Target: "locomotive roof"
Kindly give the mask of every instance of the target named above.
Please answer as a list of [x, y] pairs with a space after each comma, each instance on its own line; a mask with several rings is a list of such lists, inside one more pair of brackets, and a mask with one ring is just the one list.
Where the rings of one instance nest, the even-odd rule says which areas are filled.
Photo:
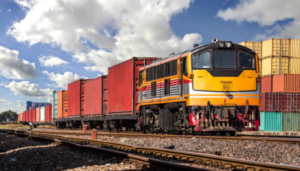
[[[179, 58], [185, 56], [190, 52], [192, 53], [197, 52], [203, 51], [209, 49], [220, 49], [217, 43], [210, 43], [208, 44], [196, 47], [193, 48], [179, 53], [177, 53], [173, 55], [167, 56], [169, 57], [162, 58], [156, 61], [141, 68], [139, 69], [141, 70], [154, 66], [155, 66], [163, 62], [168, 62]], [[237, 44], [232, 43], [232, 48], [227, 48], [230, 49], [239, 49], [251, 54], [255, 55], [255, 52], [252, 50], [244, 46]]]

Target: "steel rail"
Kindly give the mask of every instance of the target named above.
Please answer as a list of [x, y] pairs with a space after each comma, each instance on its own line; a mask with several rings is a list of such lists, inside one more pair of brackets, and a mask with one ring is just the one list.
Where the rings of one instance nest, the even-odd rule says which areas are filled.
[[[79, 144], [83, 146], [89, 145], [89, 146], [95, 146], [98, 148], [108, 148], [111, 150], [118, 150], [124, 152], [130, 153], [130, 155], [143, 155], [142, 157], [148, 156], [152, 156], [156, 160], [156, 158], [167, 160], [178, 160], [181, 162], [193, 162], [199, 165], [209, 166], [220, 169], [243, 170], [259, 170], [263, 171], [284, 170], [300, 170], [300, 167], [283, 165], [245, 160], [208, 154], [202, 153], [198, 153], [183, 151], [178, 151], [166, 149], [156, 148], [152, 148], [135, 146], [121, 143], [111, 142], [73, 137], [65, 137], [61, 135], [58, 135], [43, 133], [19, 131], [22, 134], [35, 137], [42, 137], [65, 142], [70, 142]], [[18, 131], [12, 130], [11, 129], [11, 133], [18, 133]], [[165, 162], [164, 160], [158, 160], [161, 162]]]

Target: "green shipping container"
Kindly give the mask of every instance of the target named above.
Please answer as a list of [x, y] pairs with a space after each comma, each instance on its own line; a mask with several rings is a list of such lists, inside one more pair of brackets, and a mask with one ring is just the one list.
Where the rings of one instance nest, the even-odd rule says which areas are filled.
[[300, 119], [300, 113], [285, 112], [287, 113], [283, 113], [283, 131], [300, 131], [300, 127], [299, 123]]
[[57, 92], [55, 91], [53, 91], [53, 101], [52, 105], [53, 103], [52, 111], [53, 109], [52, 114], [52, 118], [55, 119], [57, 118], [57, 114], [58, 110], [57, 112], [58, 107], [57, 94]]
[[259, 130], [264, 131], [282, 131], [282, 112], [260, 112], [260, 125]]

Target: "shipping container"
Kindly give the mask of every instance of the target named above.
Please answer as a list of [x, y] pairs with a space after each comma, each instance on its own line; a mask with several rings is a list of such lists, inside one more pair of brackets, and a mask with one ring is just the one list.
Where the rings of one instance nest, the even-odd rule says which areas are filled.
[[40, 108], [39, 107], [35, 109], [36, 111], [36, 122], [39, 123], [40, 121]]
[[260, 112], [260, 125], [259, 130], [262, 131], [282, 131], [282, 112]]
[[245, 46], [250, 49], [251, 49], [257, 53], [259, 59], [261, 58], [262, 50], [262, 43], [258, 41], [245, 41], [238, 44]]
[[32, 122], [32, 110], [34, 109], [30, 109], [29, 112], [29, 120], [27, 121]]
[[106, 76], [102, 76], [102, 87], [103, 85], [102, 92], [103, 96], [102, 103], [102, 111], [103, 113], [101, 114], [106, 115], [108, 114], [108, 75], [104, 75]]
[[57, 118], [61, 119], [62, 118], [67, 118], [68, 116], [68, 91], [64, 90], [59, 92], [58, 91], [57, 97], [58, 107], [57, 105], [58, 113]]
[[45, 107], [43, 106], [41, 107], [40, 108], [40, 122], [45, 122]]
[[55, 91], [53, 91], [53, 98], [52, 96], [53, 100], [53, 104], [52, 102], [53, 108], [52, 106], [53, 110], [52, 108], [53, 112], [52, 110], [52, 116], [55, 120], [57, 118], [58, 108], [58, 93]]
[[50, 123], [48, 122], [52, 122], [52, 105], [46, 105], [45, 108], [45, 122]]
[[295, 57], [299, 58], [300, 56], [300, 39], [291, 39], [291, 48], [290, 55], [291, 57]]
[[260, 111], [273, 112], [279, 111], [280, 112], [300, 112], [300, 93], [261, 93], [261, 105], [259, 108]]
[[283, 131], [300, 131], [300, 123], [299, 125], [300, 119], [300, 113], [285, 112], [284, 114], [283, 112]]
[[23, 111], [22, 116], [22, 121], [25, 122], [26, 121], [26, 117], [25, 119], [26, 115], [26, 113], [25, 115], [26, 111]]
[[135, 57], [131, 59], [111, 67], [108, 70], [109, 79], [108, 82], [109, 87], [108, 96], [109, 101], [108, 106], [108, 115], [135, 115], [136, 113], [135, 109], [137, 105], [138, 93], [138, 77], [139, 69], [144, 66], [153, 62], [159, 58], [137, 58]]
[[31, 121], [35, 123], [36, 121], [36, 109], [32, 109], [31, 111], [32, 115], [32, 117]]
[[32, 107], [32, 102], [31, 101], [27, 101], [26, 104], [26, 110], [30, 110], [30, 107]]
[[272, 76], [265, 76], [267, 77], [262, 77], [261, 80], [261, 93], [271, 93], [272, 91]]
[[[102, 105], [107, 104], [104, 102], [108, 101], [107, 94], [107, 87], [108, 89], [107, 82], [107, 76], [103, 76], [87, 81], [85, 85], [85, 115], [94, 115], [101, 116], [104, 112], [102, 111], [103, 107]], [[103, 85], [106, 84], [105, 86]]]
[[300, 74], [284, 74], [280, 75], [275, 75], [274, 74], [272, 83], [273, 91], [274, 92], [281, 92], [296, 93], [300, 93]]
[[289, 74], [300, 74], [300, 56], [299, 58], [291, 57], [289, 60]]
[[286, 57], [290, 56], [290, 39], [273, 39], [266, 40], [262, 42], [262, 58], [273, 56], [281, 56]]
[[262, 70], [261, 74], [262, 76], [266, 76], [282, 74], [287, 74], [289, 71], [289, 57], [281, 57], [278, 56], [274, 57], [269, 57], [262, 59]]
[[68, 117], [78, 117], [82, 115], [84, 115], [84, 109], [85, 105], [84, 100], [84, 95], [85, 97], [84, 90], [85, 82], [89, 80], [79, 79], [81, 80], [78, 80], [69, 84], [68, 85]]

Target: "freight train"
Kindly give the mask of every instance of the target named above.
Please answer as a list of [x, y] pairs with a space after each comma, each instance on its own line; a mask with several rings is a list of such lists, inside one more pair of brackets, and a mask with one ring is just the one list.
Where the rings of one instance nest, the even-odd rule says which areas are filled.
[[208, 134], [233, 134], [237, 131], [258, 130], [259, 124], [260, 86], [260, 76], [258, 66], [258, 56], [254, 51], [244, 46], [227, 41], [221, 41], [214, 39], [212, 43], [201, 46], [196, 45], [191, 49], [177, 54], [173, 53], [164, 58], [134, 58], [108, 68], [108, 75], [88, 80], [82, 79], [69, 84], [68, 89], [58, 97], [55, 91], [53, 97], [53, 123], [58, 127], [79, 127], [85, 123], [90, 127], [96, 127], [104, 129], [131, 129], [146, 132], [179, 133]]

